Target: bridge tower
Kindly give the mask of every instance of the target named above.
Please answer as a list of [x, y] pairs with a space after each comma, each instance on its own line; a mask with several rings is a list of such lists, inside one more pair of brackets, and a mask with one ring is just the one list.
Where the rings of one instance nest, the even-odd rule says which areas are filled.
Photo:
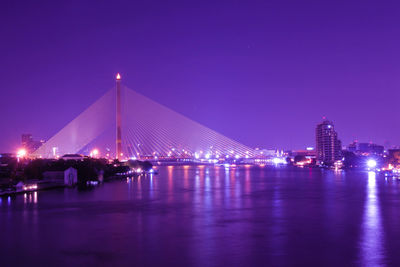
[[116, 79], [116, 159], [120, 160], [121, 159], [123, 155], [122, 148], [122, 143], [121, 122], [121, 75], [117, 72]]

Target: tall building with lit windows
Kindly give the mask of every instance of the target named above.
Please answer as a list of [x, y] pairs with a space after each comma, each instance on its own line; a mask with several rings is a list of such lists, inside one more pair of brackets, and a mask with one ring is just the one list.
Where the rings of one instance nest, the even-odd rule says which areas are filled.
[[325, 165], [333, 165], [335, 161], [336, 161], [341, 159], [341, 142], [338, 138], [337, 132], [334, 129], [333, 123], [325, 119], [323, 122], [317, 125], [316, 130], [316, 149], [317, 163]]
[[21, 139], [21, 143], [23, 148], [29, 153], [31, 153], [38, 149], [44, 142], [45, 141], [37, 141], [32, 138], [32, 134], [22, 134]]

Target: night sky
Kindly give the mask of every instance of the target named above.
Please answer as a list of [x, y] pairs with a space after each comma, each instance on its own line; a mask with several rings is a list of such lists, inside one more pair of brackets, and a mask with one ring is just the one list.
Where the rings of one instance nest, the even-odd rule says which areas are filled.
[[22, 1], [2, 0], [0, 8], [0, 105], [1, 119], [0, 152], [13, 151], [20, 145], [20, 134], [28, 132], [38, 139], [48, 139], [113, 86], [115, 73], [120, 71], [125, 85], [211, 128], [247, 145], [255, 147], [297, 149], [315, 145], [315, 125], [325, 116], [334, 122], [340, 138], [345, 146], [354, 139], [382, 144], [400, 145], [400, 113], [399, 109], [400, 83], [400, 3], [396, 1], [254, 1], [64, 1]]

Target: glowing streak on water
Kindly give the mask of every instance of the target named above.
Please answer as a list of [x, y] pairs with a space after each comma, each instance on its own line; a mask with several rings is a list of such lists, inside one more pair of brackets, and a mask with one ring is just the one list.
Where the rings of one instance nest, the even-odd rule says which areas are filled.
[[365, 203], [364, 210], [364, 214], [362, 224], [362, 233], [360, 245], [361, 250], [360, 261], [363, 266], [382, 266], [383, 262], [383, 245], [384, 247], [383, 233], [380, 210], [378, 192], [376, 182], [376, 176], [375, 172], [368, 172], [367, 197]]

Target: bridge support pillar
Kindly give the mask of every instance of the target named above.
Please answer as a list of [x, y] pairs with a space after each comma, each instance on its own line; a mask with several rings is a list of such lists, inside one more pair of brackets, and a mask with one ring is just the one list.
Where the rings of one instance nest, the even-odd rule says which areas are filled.
[[116, 77], [116, 159], [118, 159], [118, 160], [122, 159], [123, 154], [122, 149], [122, 143], [121, 122], [121, 75], [118, 73]]

